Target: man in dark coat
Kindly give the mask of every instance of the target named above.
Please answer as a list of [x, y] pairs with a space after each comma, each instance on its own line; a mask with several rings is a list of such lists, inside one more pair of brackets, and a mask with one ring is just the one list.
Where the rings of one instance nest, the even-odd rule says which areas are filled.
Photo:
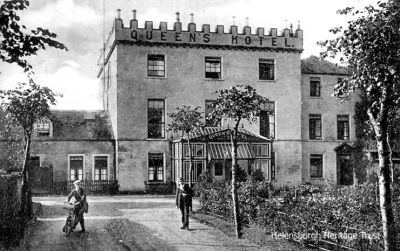
[[184, 184], [183, 178], [180, 178], [177, 189], [176, 194], [176, 207], [180, 209], [182, 217], [182, 222], [183, 226], [180, 228], [189, 230], [189, 208], [192, 208], [192, 192], [190, 188], [187, 184]]
[[71, 192], [68, 197], [68, 203], [72, 197], [74, 197], [76, 202], [75, 203], [74, 214], [75, 216], [74, 229], [79, 222], [81, 226], [81, 232], [85, 232], [84, 219], [83, 214], [88, 211], [87, 210], [88, 204], [87, 206], [86, 195], [84, 189], [80, 187], [82, 181], [78, 180], [73, 183], [75, 187]]

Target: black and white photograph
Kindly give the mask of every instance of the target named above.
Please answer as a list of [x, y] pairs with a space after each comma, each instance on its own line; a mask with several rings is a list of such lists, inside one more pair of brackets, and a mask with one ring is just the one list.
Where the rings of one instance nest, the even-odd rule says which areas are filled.
[[400, 250], [400, 0], [147, 0], [0, 0], [0, 250], [23, 251], [70, 251], [135, 250], [174, 251], [208, 250], [227, 251], [316, 251]]

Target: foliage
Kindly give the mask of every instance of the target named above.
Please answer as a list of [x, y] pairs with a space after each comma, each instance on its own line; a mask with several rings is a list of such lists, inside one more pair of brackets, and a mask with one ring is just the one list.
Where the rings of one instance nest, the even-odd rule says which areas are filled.
[[[315, 245], [324, 246], [324, 241], [337, 241], [342, 245], [359, 250], [381, 250], [383, 246], [379, 201], [376, 196], [376, 187], [372, 185], [367, 185], [356, 188], [350, 187], [337, 189], [321, 186], [304, 185], [295, 187], [272, 188], [270, 182], [266, 181], [262, 182], [246, 181], [239, 184], [238, 189], [241, 217], [245, 226], [263, 228], [268, 235], [275, 233], [291, 233], [293, 238], [298, 237], [301, 242]], [[206, 212], [233, 221], [232, 209], [230, 206], [232, 199], [226, 196], [230, 188], [229, 183], [217, 182], [199, 183], [201, 209]], [[400, 205], [398, 201], [394, 205], [397, 225], [400, 215]], [[400, 196], [400, 186], [395, 185], [395, 196]], [[272, 193], [277, 197], [271, 197]]]
[[96, 115], [96, 117], [97, 117], [93, 123], [90, 123], [89, 128], [89, 129], [92, 133], [94, 139], [112, 139], [113, 137], [109, 126], [106, 119], [105, 119], [103, 115]]
[[210, 106], [214, 109], [209, 115], [207, 119], [214, 120], [220, 120], [221, 118], [233, 120], [235, 124], [231, 130], [232, 167], [232, 185], [231, 189], [232, 193], [232, 202], [236, 235], [239, 239], [241, 236], [241, 221], [239, 209], [239, 201], [237, 191], [237, 181], [244, 175], [240, 175], [240, 169], [237, 164], [238, 134], [238, 128], [241, 120], [248, 120], [250, 123], [256, 121], [256, 116], [258, 116], [261, 109], [261, 105], [267, 103], [268, 99], [259, 95], [254, 88], [249, 85], [236, 85], [238, 86], [233, 86], [229, 89], [217, 90], [218, 97]]
[[268, 102], [268, 100], [258, 94], [254, 88], [248, 85], [236, 85], [238, 86], [233, 86], [229, 89], [223, 89], [217, 91], [218, 96], [214, 103], [210, 104], [213, 110], [209, 115], [209, 119], [220, 118], [231, 119], [237, 121], [244, 119], [253, 122], [256, 120], [256, 116], [258, 116], [261, 108], [261, 105]]
[[28, 83], [19, 83], [17, 88], [14, 90], [0, 90], [0, 97], [2, 101], [1, 105], [6, 113], [6, 116], [9, 116], [17, 122], [19, 126], [21, 126], [25, 134], [32, 134], [34, 127], [34, 123], [39, 119], [49, 116], [50, 112], [50, 105], [56, 105], [56, 97], [61, 95], [55, 93], [47, 87], [42, 87], [37, 84], [31, 79]]
[[175, 109], [178, 110], [174, 113], [168, 113], [172, 120], [170, 124], [168, 124], [168, 130], [177, 133], [181, 133], [183, 139], [186, 135], [189, 157], [189, 186], [192, 187], [192, 148], [190, 142], [190, 134], [203, 127], [203, 121], [202, 113], [198, 110], [202, 107], [198, 106], [192, 109], [190, 106], [183, 105]]
[[390, 127], [391, 116], [395, 117], [400, 101], [400, 59], [400, 2], [396, 0], [391, 0], [387, 2], [378, 2], [377, 7], [368, 6], [361, 10], [349, 8], [339, 11], [340, 14], [353, 16], [353, 20], [349, 21], [347, 29], [337, 28], [330, 30], [335, 34], [340, 33], [337, 38], [320, 43], [327, 48], [323, 56], [329, 55], [333, 57], [340, 56], [340, 61], [351, 69], [351, 74], [335, 87], [335, 94], [338, 95], [359, 90], [365, 94], [366, 111], [374, 132], [377, 144], [379, 159], [379, 180], [383, 237], [385, 241], [384, 250], [395, 250], [395, 233], [390, 182], [391, 171], [389, 162], [390, 150]]
[[46, 49], [46, 46], [67, 50], [65, 45], [55, 40], [56, 35], [48, 30], [40, 27], [34, 29], [28, 32], [25, 25], [21, 24], [20, 19], [17, 12], [27, 9], [29, 5], [29, 1], [25, 0], [4, 0], [0, 7], [0, 60], [9, 63], [15, 63], [24, 69], [25, 72], [31, 71], [32, 67], [25, 58], [37, 54], [38, 50]]
[[183, 105], [180, 107], [176, 108], [176, 112], [167, 114], [172, 120], [170, 124], [168, 124], [168, 130], [177, 133], [181, 133], [182, 137], [186, 134], [188, 134], [197, 130], [203, 126], [202, 118], [202, 112], [198, 111], [202, 107], [198, 106], [192, 109], [190, 106]]
[[20, 175], [16, 174], [0, 174], [0, 232], [2, 233], [0, 236], [0, 242], [4, 242], [6, 247], [9, 245], [16, 244], [22, 236], [25, 223], [25, 219], [21, 213], [21, 201], [18, 197], [20, 187], [18, 185], [18, 179], [20, 179]]

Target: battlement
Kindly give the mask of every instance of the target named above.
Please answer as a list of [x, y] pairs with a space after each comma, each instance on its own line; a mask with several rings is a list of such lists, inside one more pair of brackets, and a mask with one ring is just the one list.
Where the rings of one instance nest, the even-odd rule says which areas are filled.
[[120, 17], [120, 9], [118, 13], [114, 21], [114, 29], [113, 36], [114, 41], [128, 42], [142, 44], [159, 44], [179, 46], [179, 45], [190, 46], [204, 46], [227, 47], [249, 48], [256, 49], [274, 49], [296, 51], [302, 51], [303, 47], [303, 32], [299, 27], [294, 31], [288, 28], [283, 29], [282, 33], [278, 34], [277, 28], [271, 28], [266, 35], [265, 28], [260, 28], [255, 29], [255, 33], [252, 33], [252, 28], [246, 24], [243, 28], [241, 33], [237, 25], [231, 25], [226, 33], [224, 25], [217, 25], [213, 32], [209, 24], [203, 24], [198, 31], [196, 25], [193, 21], [193, 14], [192, 20], [187, 26], [186, 30], [182, 29], [182, 24], [179, 18], [179, 13], [177, 13], [177, 18], [173, 25], [173, 29], [169, 31], [167, 22], [161, 22], [158, 28], [155, 28], [152, 21], [145, 21], [143, 29], [139, 27], [136, 17], [136, 11], [133, 9], [133, 17], [129, 23], [129, 27], [124, 26], [123, 20]]

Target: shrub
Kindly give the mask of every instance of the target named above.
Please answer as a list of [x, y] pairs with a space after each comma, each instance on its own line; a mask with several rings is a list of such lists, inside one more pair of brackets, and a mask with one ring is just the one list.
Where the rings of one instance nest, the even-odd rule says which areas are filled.
[[2, 233], [0, 236], [0, 242], [4, 242], [4, 244], [7, 248], [10, 244], [11, 245], [17, 244], [20, 239], [22, 238], [26, 220], [26, 218], [23, 213], [23, 208], [21, 205], [21, 193], [20, 186], [18, 182], [21, 178], [19, 174], [2, 174], [0, 177], [0, 233]]
[[[376, 196], [376, 185], [365, 185], [360, 187], [332, 188], [321, 186], [304, 185], [295, 187], [272, 188], [270, 182], [264, 181], [260, 182], [251, 178], [238, 184], [239, 208], [242, 223], [246, 226], [256, 226], [270, 233], [275, 232], [293, 234], [299, 233], [316, 238], [306, 238], [299, 240], [306, 244], [323, 245], [325, 241], [335, 242], [357, 250], [379, 250], [383, 248], [379, 202]], [[232, 221], [232, 211], [230, 191], [230, 184], [226, 182], [213, 182], [209, 181], [198, 184], [198, 191], [200, 195], [200, 203], [203, 210], [209, 213], [222, 216], [226, 219]], [[400, 214], [400, 203], [397, 199], [400, 193], [400, 186], [396, 185], [393, 190], [394, 198], [394, 213], [397, 231], [399, 230]], [[399, 234], [397, 240], [399, 244]]]

